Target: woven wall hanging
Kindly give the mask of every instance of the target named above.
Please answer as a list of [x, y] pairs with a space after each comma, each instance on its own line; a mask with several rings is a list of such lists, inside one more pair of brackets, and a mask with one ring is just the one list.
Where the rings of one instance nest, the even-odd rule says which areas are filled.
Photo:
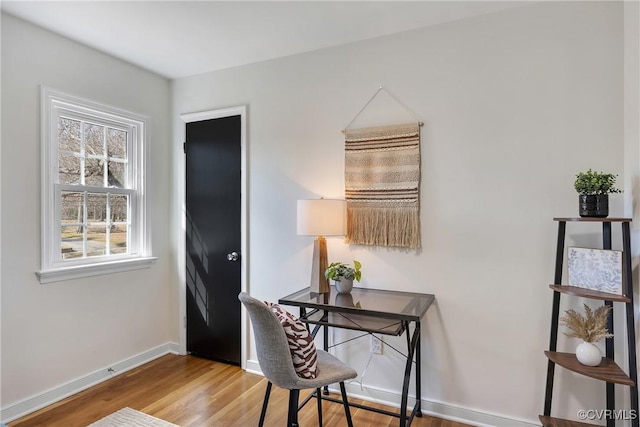
[[415, 249], [420, 247], [419, 185], [420, 181], [420, 122], [416, 123], [345, 130], [345, 197], [347, 201], [347, 233], [345, 241], [354, 244], [396, 247]]

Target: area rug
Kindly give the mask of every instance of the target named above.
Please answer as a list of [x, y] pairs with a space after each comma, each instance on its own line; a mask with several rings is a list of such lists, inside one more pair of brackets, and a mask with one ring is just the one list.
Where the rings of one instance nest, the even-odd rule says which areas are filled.
[[89, 425], [88, 427], [180, 427], [176, 425], [127, 407], [124, 408], [105, 417]]

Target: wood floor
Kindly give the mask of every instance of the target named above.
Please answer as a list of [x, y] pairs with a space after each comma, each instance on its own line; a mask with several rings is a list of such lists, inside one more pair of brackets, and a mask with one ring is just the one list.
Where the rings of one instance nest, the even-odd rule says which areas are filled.
[[[10, 427], [46, 426], [51, 427], [84, 427], [97, 420], [124, 407], [129, 407], [184, 427], [208, 427], [257, 426], [266, 383], [263, 377], [245, 372], [237, 367], [190, 356], [167, 355], [145, 365], [118, 376], [48, 407], [10, 423]], [[286, 422], [288, 391], [274, 387], [272, 391], [265, 426], [284, 426]], [[397, 425], [399, 419], [352, 407], [352, 415], [355, 427], [366, 426], [384, 427]], [[347, 425], [342, 405], [329, 402], [323, 402], [323, 418], [325, 427], [341, 427]], [[463, 427], [467, 425], [426, 416], [415, 418], [412, 427]], [[302, 427], [317, 426], [317, 411], [315, 402], [310, 402], [300, 411], [299, 420]], [[306, 396], [306, 390], [300, 396]]]

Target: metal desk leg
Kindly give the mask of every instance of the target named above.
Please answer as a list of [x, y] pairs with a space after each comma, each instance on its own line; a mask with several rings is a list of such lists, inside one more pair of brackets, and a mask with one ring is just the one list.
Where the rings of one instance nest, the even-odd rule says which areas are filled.
[[[420, 327], [419, 322], [416, 322], [415, 328], [409, 344], [407, 359], [403, 384], [403, 388], [401, 401], [400, 418], [400, 426], [403, 427], [410, 425], [413, 418], [420, 410], [420, 399], [416, 404], [412, 413], [408, 420], [407, 419], [408, 392], [414, 356], [418, 347], [420, 334]], [[408, 322], [405, 322], [407, 337], [409, 333], [409, 326]], [[415, 381], [419, 381], [419, 376], [417, 376]], [[417, 368], [416, 373], [419, 372]]]
[[[328, 325], [324, 325], [323, 330], [323, 347], [324, 351], [328, 352], [328, 343], [329, 331], [329, 327]], [[328, 315], [329, 315], [327, 311], [325, 311], [322, 318], [327, 324], [328, 322]], [[323, 394], [325, 395], [329, 395], [328, 385], [323, 387]]]
[[416, 407], [416, 416], [422, 417], [421, 406], [421, 334], [420, 332], [421, 328], [419, 320], [416, 324], [416, 329], [418, 332], [417, 336], [416, 353], [416, 400], [417, 398]]

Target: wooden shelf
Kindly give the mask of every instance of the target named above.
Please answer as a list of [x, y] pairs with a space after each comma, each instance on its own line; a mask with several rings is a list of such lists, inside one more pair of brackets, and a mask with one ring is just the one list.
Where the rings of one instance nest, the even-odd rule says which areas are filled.
[[570, 353], [566, 353], [545, 351], [545, 355], [553, 362], [569, 370], [586, 376], [608, 382], [630, 386], [635, 386], [634, 381], [612, 360], [607, 358], [603, 358], [601, 364], [595, 367], [587, 366], [580, 363], [574, 354]]
[[541, 422], [543, 427], [600, 427], [599, 425], [586, 423], [577, 421], [562, 419], [540, 415], [539, 419]]
[[623, 295], [609, 293], [582, 288], [573, 286], [563, 285], [556, 285], [552, 284], [548, 286], [554, 291], [572, 295], [582, 297], [599, 300], [618, 302], [622, 302], [626, 303], [631, 301], [630, 298]]
[[567, 222], [565, 221], [578, 222], [631, 222], [633, 218], [617, 218], [609, 217], [605, 218], [587, 217], [557, 217], [552, 219], [555, 221], [562, 221]]

